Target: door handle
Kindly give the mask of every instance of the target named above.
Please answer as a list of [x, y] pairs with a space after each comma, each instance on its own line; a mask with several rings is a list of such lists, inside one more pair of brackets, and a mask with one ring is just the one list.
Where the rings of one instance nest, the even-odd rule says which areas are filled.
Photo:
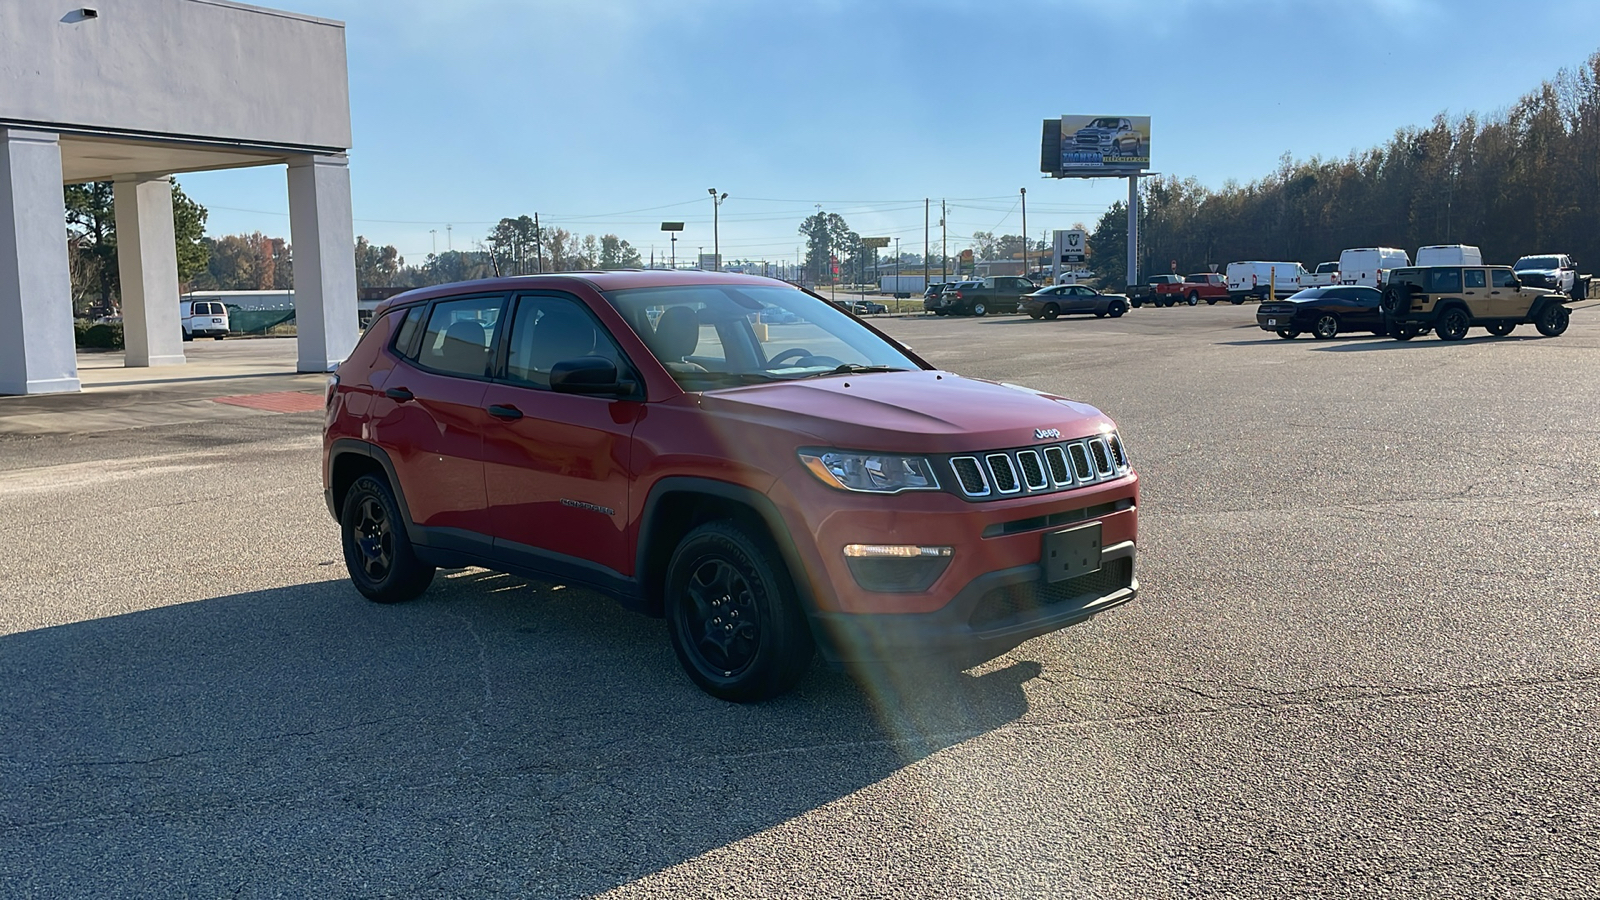
[[523, 413], [514, 406], [510, 405], [500, 405], [490, 405], [487, 409], [490, 415], [503, 420], [512, 421], [517, 420], [523, 417]]
[[414, 394], [404, 387], [388, 388], [384, 392], [386, 397], [402, 402], [410, 401], [414, 399]]

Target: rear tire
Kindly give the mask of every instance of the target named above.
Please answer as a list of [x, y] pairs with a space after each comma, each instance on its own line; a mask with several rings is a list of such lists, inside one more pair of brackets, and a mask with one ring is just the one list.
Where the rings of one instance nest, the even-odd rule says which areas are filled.
[[1280, 338], [1287, 340], [1295, 340], [1300, 334], [1299, 330], [1289, 329], [1278, 329], [1276, 333]]
[[1192, 290], [1187, 296], [1187, 301], [1188, 305], [1193, 306], [1197, 305], [1199, 297], [1198, 293]]
[[1564, 333], [1570, 323], [1570, 310], [1564, 305], [1551, 303], [1546, 305], [1535, 322], [1536, 327], [1540, 334], [1546, 337], [1556, 337]]
[[1339, 323], [1336, 316], [1330, 313], [1318, 317], [1313, 324], [1312, 331], [1313, 337], [1318, 340], [1327, 340], [1337, 336], [1339, 329]]
[[1503, 337], [1512, 333], [1516, 327], [1516, 323], [1497, 323], [1486, 326], [1490, 334]]
[[1435, 326], [1436, 333], [1440, 340], [1451, 342], [1462, 340], [1468, 333], [1471, 321], [1466, 311], [1458, 307], [1452, 307], [1444, 312], [1439, 318]]
[[979, 317], [986, 315], [987, 311], [986, 305], [982, 303], [975, 303], [971, 308], [971, 315]]
[[687, 675], [707, 694], [732, 702], [754, 702], [777, 696], [791, 689], [805, 673], [814, 654], [814, 644], [790, 574], [770, 541], [732, 520], [705, 523], [689, 533], [678, 545], [668, 566], [665, 587], [665, 612], [673, 649]]
[[1043, 311], [1043, 317], [1048, 320], [1055, 320], [1060, 314], [1061, 310], [1057, 304], [1051, 303], [1046, 306]]
[[352, 583], [361, 594], [374, 602], [387, 604], [414, 600], [428, 588], [435, 575], [435, 568], [424, 563], [416, 557], [407, 534], [405, 520], [390, 485], [382, 478], [369, 474], [358, 478], [345, 494], [340, 521], [343, 553]]
[[1120, 318], [1127, 312], [1127, 308], [1125, 304], [1120, 301], [1112, 301], [1108, 306], [1107, 314], [1113, 318]]
[[1213, 305], [1217, 302], [1216, 298], [1207, 298], [1206, 301], [1207, 305]]
[[1396, 325], [1388, 329], [1391, 336], [1398, 341], [1408, 341], [1417, 336], [1420, 332], [1415, 326], [1405, 325]]

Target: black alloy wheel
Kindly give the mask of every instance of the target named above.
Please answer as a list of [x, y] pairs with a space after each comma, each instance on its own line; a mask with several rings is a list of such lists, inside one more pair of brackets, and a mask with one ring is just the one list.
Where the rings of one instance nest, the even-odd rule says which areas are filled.
[[1549, 303], [1543, 309], [1535, 322], [1536, 329], [1545, 337], [1557, 337], [1566, 331], [1570, 321], [1570, 311], [1566, 306], [1556, 303]]
[[356, 480], [345, 496], [340, 522], [343, 551], [348, 572], [356, 589], [370, 600], [380, 603], [396, 603], [413, 599], [423, 593], [433, 581], [435, 568], [420, 561], [413, 551], [398, 504], [387, 482], [374, 475], [366, 475]]
[[1275, 332], [1279, 337], [1286, 340], [1293, 340], [1297, 338], [1301, 332], [1295, 329], [1281, 328]]
[[1465, 338], [1470, 328], [1470, 318], [1466, 311], [1458, 307], [1451, 307], [1440, 316], [1434, 328], [1440, 340], [1452, 342], [1461, 340]]
[[1061, 310], [1058, 304], [1054, 303], [1050, 303], [1045, 306], [1042, 314], [1045, 319], [1050, 320], [1056, 319], [1060, 315]]
[[1512, 333], [1516, 327], [1516, 323], [1496, 323], [1485, 326], [1490, 334], [1503, 337]]
[[735, 521], [716, 521], [695, 528], [680, 543], [668, 565], [665, 588], [665, 612], [674, 651], [687, 675], [708, 694], [733, 702], [755, 702], [786, 692], [803, 676], [815, 652], [808, 624], [787, 569], [769, 541]]
[[1312, 336], [1318, 340], [1327, 340], [1336, 336], [1339, 331], [1339, 323], [1337, 317], [1330, 313], [1324, 313], [1315, 320], [1312, 329]]

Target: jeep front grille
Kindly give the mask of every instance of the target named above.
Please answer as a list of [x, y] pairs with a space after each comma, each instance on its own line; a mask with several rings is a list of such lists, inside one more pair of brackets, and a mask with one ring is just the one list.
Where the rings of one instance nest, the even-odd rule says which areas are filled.
[[1038, 447], [1031, 447], [950, 458], [949, 463], [956, 477], [956, 489], [969, 500], [992, 499], [1009, 496], [1052, 493], [1104, 482], [1125, 476], [1131, 472], [1131, 464], [1120, 436], [1110, 433]]

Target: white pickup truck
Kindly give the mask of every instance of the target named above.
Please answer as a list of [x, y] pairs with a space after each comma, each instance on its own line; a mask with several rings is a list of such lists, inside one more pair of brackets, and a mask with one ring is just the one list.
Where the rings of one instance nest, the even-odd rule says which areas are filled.
[[1340, 262], [1323, 262], [1317, 266], [1316, 270], [1303, 277], [1300, 285], [1301, 289], [1313, 287], [1324, 287], [1338, 284], [1340, 277]]
[[1524, 286], [1557, 290], [1579, 300], [1587, 297], [1588, 278], [1581, 276], [1571, 258], [1564, 254], [1541, 254], [1525, 256], [1516, 261], [1513, 268], [1519, 280]]

